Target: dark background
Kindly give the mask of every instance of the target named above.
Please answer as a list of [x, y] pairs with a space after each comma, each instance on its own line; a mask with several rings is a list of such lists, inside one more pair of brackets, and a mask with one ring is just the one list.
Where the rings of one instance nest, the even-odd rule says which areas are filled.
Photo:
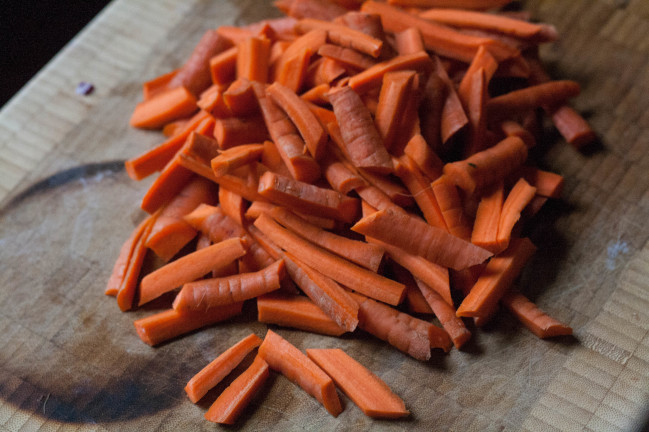
[[99, 12], [108, 4], [109, 0], [0, 0], [0, 108], [23, 86], [71, 39]]

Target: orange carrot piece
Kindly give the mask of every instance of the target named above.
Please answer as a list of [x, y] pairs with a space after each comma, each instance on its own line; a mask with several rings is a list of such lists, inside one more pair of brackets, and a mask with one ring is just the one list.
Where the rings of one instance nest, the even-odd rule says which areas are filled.
[[[351, 10], [346, 13], [334, 19], [333, 22], [363, 33], [379, 40], [385, 40], [385, 33], [382, 27], [380, 16], [364, 13], [357, 10]], [[381, 56], [392, 55], [388, 46], [384, 43]], [[352, 9], [358, 9], [358, 5]]]
[[462, 161], [447, 163], [444, 167], [443, 171], [456, 185], [470, 196], [499, 181], [522, 165], [527, 157], [527, 146], [519, 137], [507, 137], [494, 146], [473, 155]]
[[523, 176], [526, 180], [529, 183], [536, 188], [536, 194], [543, 197], [554, 198], [560, 198], [564, 183], [564, 179], [562, 175], [532, 167], [523, 167]]
[[210, 69], [209, 62], [211, 58], [219, 54], [229, 48], [231, 44], [214, 30], [207, 30], [203, 35], [195, 47], [192, 53], [188, 59], [169, 83], [167, 87], [172, 88], [179, 86], [186, 87], [189, 92], [196, 96], [206, 89], [210, 84]]
[[376, 187], [372, 185], [367, 185], [355, 189], [355, 191], [359, 196], [362, 200], [362, 202], [370, 205], [376, 209], [382, 210], [385, 209], [397, 209], [401, 210], [386, 194]]
[[197, 101], [195, 96], [185, 87], [177, 87], [160, 92], [153, 97], [137, 104], [130, 119], [130, 125], [137, 128], [157, 129], [172, 121], [192, 115], [197, 109]]
[[218, 308], [215, 308], [207, 312], [180, 312], [170, 309], [134, 321], [134, 325], [138, 335], [142, 341], [149, 345], [154, 346], [166, 341], [193, 331], [219, 322], [225, 321], [241, 313], [243, 303], [237, 303]]
[[349, 86], [359, 94], [363, 94], [381, 85], [382, 78], [387, 72], [405, 70], [413, 70], [418, 72], [429, 73], [432, 69], [432, 63], [430, 57], [424, 50], [416, 53], [398, 56], [386, 61], [379, 63], [351, 77], [349, 81]]
[[480, 46], [465, 73], [457, 89], [457, 93], [465, 107], [468, 107], [471, 93], [473, 75], [477, 73], [480, 68], [484, 68], [485, 74], [485, 82], [488, 84], [498, 68], [498, 63], [485, 46]]
[[533, 148], [536, 144], [536, 140], [533, 134], [527, 129], [517, 122], [512, 120], [506, 120], [500, 123], [499, 127], [502, 133], [507, 137], [512, 136], [516, 136], [524, 141], [528, 148]]
[[142, 87], [143, 96], [143, 100], [149, 100], [157, 94], [167, 89], [169, 81], [175, 76], [178, 71], [178, 69], [169, 72], [161, 75], [150, 80], [145, 82]]
[[[331, 90], [331, 86], [327, 83], [322, 83], [311, 88], [300, 95], [303, 100], [312, 104], [319, 105], [325, 105], [329, 103], [326, 94]], [[306, 105], [311, 109], [311, 105]]]
[[163, 127], [162, 132], [165, 137], [171, 137], [181, 132], [187, 125], [189, 121], [188, 119], [181, 119], [168, 123]]
[[238, 224], [243, 226], [244, 216], [246, 204], [244, 198], [224, 187], [219, 187], [218, 198], [219, 205], [223, 212]]
[[434, 56], [435, 66], [435, 72], [445, 87], [445, 98], [441, 113], [440, 133], [442, 142], [445, 143], [452, 137], [465, 127], [470, 122], [465, 112], [461, 101], [455, 89], [455, 88], [439, 58]]
[[416, 75], [414, 71], [397, 71], [384, 74], [376, 112], [374, 118], [377, 129], [383, 140], [384, 145], [389, 152], [394, 153], [399, 144], [398, 140], [405, 142], [410, 138], [406, 135], [407, 131], [411, 128], [410, 119], [404, 112], [407, 108], [411, 100], [416, 97], [413, 84]]
[[364, 180], [369, 184], [381, 190], [393, 202], [399, 206], [406, 208], [412, 206], [415, 202], [408, 189], [402, 185], [398, 178], [373, 173], [360, 167], [357, 171]]
[[349, 223], [355, 219], [359, 211], [359, 203], [358, 199], [347, 196], [335, 191], [295, 180], [272, 172], [268, 171], [260, 178], [258, 190], [259, 194], [273, 203], [291, 208], [302, 213], [325, 217]]
[[263, 144], [244, 144], [226, 149], [217, 156], [211, 161], [211, 166], [214, 173], [217, 177], [227, 174], [235, 169], [248, 164], [253, 161], [259, 160], [263, 151]]
[[243, 144], [256, 143], [261, 143], [268, 139], [268, 132], [264, 125], [263, 119], [259, 116], [251, 116], [247, 117], [236, 117], [216, 119], [214, 126], [214, 136], [218, 143], [220, 148], [224, 150]]
[[237, 44], [238, 49], [236, 69], [237, 78], [245, 78], [249, 80], [264, 83], [268, 81], [269, 60], [271, 41], [266, 38], [254, 36], [245, 39]]
[[240, 364], [243, 360], [252, 350], [260, 345], [262, 341], [256, 334], [252, 333], [241, 340], [222, 353], [189, 380], [184, 389], [192, 403], [197, 403], [210, 389], [214, 387], [226, 377], [234, 368]]
[[285, 327], [293, 328], [324, 335], [337, 336], [344, 334], [346, 330], [342, 328], [326, 314], [314, 303], [307, 297], [299, 295], [290, 295], [271, 293], [257, 298], [258, 321], [267, 324], [273, 324]]
[[351, 229], [356, 232], [379, 240], [403, 249], [411, 253], [425, 258], [440, 265], [458, 270], [482, 263], [493, 254], [468, 242], [452, 235], [441, 229], [428, 224], [421, 220], [404, 212], [399, 212], [388, 210], [382, 210], [365, 217], [358, 221]]
[[586, 120], [575, 110], [571, 106], [563, 105], [558, 108], [550, 109], [550, 116], [556, 128], [568, 143], [572, 144], [575, 148], [579, 149], [592, 142], [596, 139], [596, 134]]
[[325, 30], [314, 30], [302, 35], [291, 43], [277, 61], [274, 80], [298, 93], [300, 92], [304, 82], [307, 68], [311, 58], [317, 51], [319, 47], [326, 43], [327, 33]]
[[512, 2], [514, 0], [388, 0], [388, 3], [405, 7], [434, 8], [453, 8], [479, 10], [485, 10], [497, 8], [500, 8]]
[[281, 107], [299, 131], [306, 144], [307, 148], [312, 156], [317, 160], [321, 158], [324, 153], [328, 137], [326, 132], [317, 120], [315, 116], [308, 106], [294, 91], [276, 82], [265, 89], [267, 93], [276, 104]]
[[205, 248], [211, 245], [212, 243], [208, 236], [202, 233], [200, 233], [197, 239], [196, 244], [196, 250], [200, 250]]
[[224, 390], [210, 407], [204, 416], [209, 421], [222, 424], [234, 424], [239, 416], [255, 395], [264, 384], [269, 375], [269, 366], [261, 357], [257, 356], [249, 367], [240, 375]]
[[432, 72], [429, 76], [421, 92], [421, 99], [419, 112], [421, 135], [436, 154], [441, 155], [450, 151], [443, 144], [441, 132], [442, 118], [443, 110], [447, 100], [448, 87], [438, 74]]
[[495, 253], [501, 251], [500, 246], [497, 240], [498, 234], [498, 229], [504, 198], [504, 187], [502, 182], [499, 182], [484, 193], [481, 198], [478, 206], [471, 236], [471, 243]]
[[417, 286], [415, 280], [410, 272], [399, 264], [389, 262], [389, 270], [396, 281], [400, 282], [406, 286], [406, 296], [405, 300], [408, 312], [412, 314], [418, 314], [427, 315], [434, 314], [423, 295]]
[[321, 247], [368, 269], [377, 273], [382, 260], [384, 251], [378, 246], [340, 236], [322, 229], [312, 224], [285, 208], [277, 207], [268, 212], [270, 216], [286, 228]]
[[410, 27], [402, 31], [395, 33], [395, 43], [398, 54], [403, 55], [413, 54], [425, 50], [420, 31], [414, 27]]
[[417, 285], [434, 313], [453, 342], [454, 346], [459, 349], [470, 339], [471, 333], [466, 327], [461, 319], [456, 316], [456, 311], [454, 307], [446, 301], [433, 289], [420, 280], [416, 280]]
[[295, 234], [283, 228], [263, 213], [254, 223], [271, 241], [294, 256], [299, 256], [301, 261], [310, 266], [317, 269], [323, 274], [353, 290], [386, 303], [396, 305], [400, 303], [403, 299], [405, 287], [401, 284], [365, 269], [324, 250]]
[[[347, 73], [348, 68], [342, 63], [330, 57], [320, 57], [308, 65], [306, 70], [303, 84], [303, 88], [313, 87], [322, 84], [326, 84], [339, 86], [341, 77]], [[336, 80], [340, 80], [337, 83]]]
[[322, 162], [324, 176], [333, 189], [345, 195], [355, 189], [365, 185], [366, 183], [363, 178], [353, 171], [343, 162], [332, 154], [333, 152], [329, 151], [325, 156]]
[[202, 110], [206, 111], [214, 117], [219, 118], [225, 118], [232, 117], [233, 114], [227, 105], [224, 98], [224, 90], [222, 86], [214, 84], [201, 93], [196, 105]]
[[179, 287], [188, 282], [196, 280], [216, 268], [224, 266], [247, 253], [241, 238], [228, 239], [204, 249], [191, 253], [161, 267], [143, 278], [140, 285], [140, 292], [139, 305], [144, 304], [167, 292]]
[[248, 28], [242, 27], [232, 26], [228, 26], [224, 25], [219, 27], [215, 30], [220, 36], [226, 39], [236, 46], [237, 45], [244, 40], [254, 35], [253, 31]]
[[467, 97], [466, 106], [469, 121], [468, 138], [463, 154], [467, 157], [478, 152], [488, 147], [487, 138], [487, 123], [486, 106], [488, 97], [488, 85], [485, 68], [479, 68], [473, 75], [471, 79]]
[[199, 204], [204, 203], [212, 204], [216, 202], [216, 195], [213, 183], [198, 177], [192, 180], [166, 205], [162, 209], [146, 241], [146, 247], [154, 251], [163, 261], [167, 262], [187, 244], [196, 234], [195, 230], [183, 220], [183, 216], [195, 209]]
[[353, 49], [331, 44], [324, 44], [318, 50], [318, 55], [338, 62], [357, 71], [366, 69], [375, 65], [376, 61], [371, 57]]
[[[270, 213], [270, 211], [278, 206], [269, 202], [253, 201], [245, 212], [245, 218], [249, 220], [253, 220], [263, 213]], [[333, 229], [337, 226], [337, 222], [333, 219], [304, 214], [297, 212], [293, 212], [298, 216], [315, 226], [324, 229]]]
[[420, 31], [427, 50], [431, 50], [445, 57], [469, 63], [475, 54], [480, 45], [486, 45], [496, 59], [501, 60], [517, 55], [518, 51], [496, 40], [484, 37], [477, 37], [464, 34], [450, 28], [416, 16], [386, 3], [380, 3], [376, 1], [366, 1], [361, 8], [362, 12], [380, 14], [384, 29], [389, 32], [397, 33], [411, 27], [415, 27]]
[[511, 241], [509, 247], [504, 251], [491, 259], [480, 276], [472, 289], [459, 306], [456, 313], [457, 317], [479, 317], [483, 319], [488, 319], [490, 314], [495, 310], [498, 302], [503, 295], [512, 284], [536, 250], [536, 248], [528, 238], [516, 238]]
[[264, 148], [262, 154], [261, 163], [265, 166], [270, 170], [286, 176], [292, 176], [288, 168], [284, 162], [281, 155], [274, 142], [267, 140], [263, 143]]
[[298, 21], [296, 28], [298, 32], [305, 33], [315, 30], [325, 30], [327, 33], [327, 39], [333, 43], [340, 46], [353, 49], [357, 51], [371, 56], [375, 58], [379, 56], [383, 45], [383, 41], [368, 35], [364, 33], [336, 23], [312, 18], [305, 18]]
[[216, 157], [219, 153], [218, 143], [213, 139], [207, 136], [197, 132], [192, 132], [184, 145], [177, 155], [178, 163], [187, 169], [204, 178], [216, 183], [216, 177], [215, 177], [210, 164], [212, 159]]
[[[290, 0], [287, 2], [290, 6], [285, 9], [280, 8], [288, 15], [296, 19], [305, 18], [317, 18], [325, 20], [331, 20], [347, 12], [346, 9], [329, 0]], [[276, 3], [283, 3], [280, 1]]]
[[443, 163], [440, 158], [426, 141], [421, 134], [415, 134], [408, 142], [404, 149], [404, 152], [410, 159], [429, 180], [433, 181], [442, 175]]
[[569, 326], [549, 316], [523, 295], [518, 292], [510, 290], [502, 296], [501, 301], [510, 311], [521, 322], [533, 333], [538, 337], [543, 339], [551, 337], [572, 335], [572, 328]]
[[375, 126], [371, 115], [356, 92], [349, 87], [344, 87], [328, 95], [335, 113], [346, 150], [353, 165], [371, 171], [384, 174], [389, 173], [393, 170], [392, 161]]
[[464, 211], [462, 200], [455, 185], [444, 176], [442, 176], [430, 184], [447, 227], [448, 232], [464, 240], [470, 241], [472, 229], [471, 223]]
[[245, 273], [219, 278], [207, 279], [185, 283], [173, 302], [173, 309], [180, 311], [194, 311], [205, 310], [251, 299], [270, 292], [279, 289], [281, 280], [285, 274], [284, 260], [278, 260], [273, 264], [256, 272]]
[[361, 410], [366, 415], [373, 418], [385, 418], [392, 419], [406, 417], [409, 413], [402, 399], [393, 392], [386, 383], [357, 361], [340, 349], [306, 349], [307, 356], [311, 359], [329, 375], [335, 383]]
[[238, 53], [238, 47], [235, 46], [224, 51], [212, 57], [209, 61], [209, 70], [212, 83], [219, 85], [227, 85], [235, 79], [236, 73], [236, 68]]
[[343, 411], [332, 379], [325, 373], [302, 352], [289, 342], [269, 329], [259, 350], [259, 354], [268, 364], [270, 368], [281, 373], [319, 401], [331, 415], [337, 416]]
[[258, 192], [259, 179], [266, 171], [266, 167], [253, 161], [251, 164], [245, 165], [236, 169], [230, 173], [221, 176], [215, 177], [215, 181], [221, 186], [224, 187], [250, 201], [261, 200], [265, 200]]
[[170, 202], [194, 176], [193, 172], [183, 167], [179, 162], [179, 158], [175, 158], [168, 163], [146, 192], [141, 203], [141, 208], [148, 213], [152, 214]]
[[523, 210], [535, 195], [537, 189], [527, 183], [524, 178], [520, 178], [510, 191], [503, 204], [500, 218], [498, 228], [497, 242], [502, 250], [506, 249], [510, 241], [512, 230], [515, 224], [519, 219]]
[[258, 113], [259, 109], [251, 82], [245, 78], [239, 78], [231, 83], [223, 93], [223, 99], [225, 103], [234, 116], [244, 117], [251, 116]]

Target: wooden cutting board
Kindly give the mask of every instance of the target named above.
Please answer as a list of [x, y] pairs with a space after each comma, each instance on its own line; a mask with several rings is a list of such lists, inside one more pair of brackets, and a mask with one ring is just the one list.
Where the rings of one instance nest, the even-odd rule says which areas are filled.
[[[266, 327], [252, 322], [249, 309], [244, 316], [153, 349], [143, 344], [135, 334], [131, 321], [151, 313], [152, 309], [122, 314], [103, 290], [120, 246], [143, 215], [137, 205], [151, 180], [138, 183], [128, 180], [120, 162], [160, 142], [160, 134], [129, 129], [128, 118], [140, 95], [141, 82], [179, 66], [205, 29], [225, 24], [239, 25], [277, 14], [266, 1], [115, 0], [0, 112], [0, 406], [0, 430], [215, 430], [202, 417], [210, 401], [194, 405], [184, 395], [183, 386], [190, 377], [223, 350], [252, 331], [263, 337]], [[413, 416], [404, 421], [371, 421], [346, 399], [344, 413], [333, 419], [317, 402], [281, 376], [273, 377], [236, 427], [248, 430], [453, 430], [462, 431], [575, 430], [628, 431], [643, 420], [649, 394], [649, 144], [649, 3], [644, 0], [549, 0], [524, 2], [537, 19], [556, 24], [562, 40], [541, 50], [553, 76], [578, 80], [584, 88], [574, 105], [589, 118], [601, 138], [601, 146], [588, 154], [580, 154], [551, 132], [536, 151], [545, 167], [566, 176], [565, 196], [542, 211], [531, 235], [539, 249], [520, 286], [547, 311], [575, 328], [575, 338], [540, 341], [505, 314], [475, 336], [466, 351], [436, 354], [429, 363], [418, 362], [371, 338], [359, 334], [338, 339], [282, 329], [278, 332], [299, 347], [341, 347], [381, 377], [404, 399]], [[87, 97], [74, 94], [79, 81], [93, 82], [96, 91]]]

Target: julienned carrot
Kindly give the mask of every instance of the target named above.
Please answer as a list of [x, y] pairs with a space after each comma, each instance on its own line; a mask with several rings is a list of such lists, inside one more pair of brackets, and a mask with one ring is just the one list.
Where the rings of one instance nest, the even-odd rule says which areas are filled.
[[484, 10], [500, 8], [512, 2], [512, 0], [389, 0], [389, 4], [397, 5], [404, 7], [433, 8], [456, 8], [476, 10]]
[[501, 250], [506, 249], [509, 244], [513, 227], [519, 219], [523, 210], [535, 195], [537, 189], [527, 183], [524, 178], [520, 178], [512, 188], [508, 194], [503, 204], [501, 214], [499, 221], [498, 230], [497, 241]]
[[203, 417], [212, 422], [224, 424], [233, 424], [257, 392], [262, 387], [269, 375], [269, 365], [257, 355], [249, 367], [240, 375], [224, 390], [210, 407]]
[[[335, 18], [333, 22], [363, 33], [376, 39], [384, 41], [385, 39], [385, 33], [382, 27], [380, 16], [363, 13], [357, 10], [350, 10], [344, 14]], [[382, 49], [381, 55], [385, 55], [389, 48], [385, 43]], [[359, 3], [358, 1], [357, 4], [347, 8], [349, 9], [358, 9]], [[391, 56], [392, 52], [387, 54]]]
[[238, 145], [254, 143], [261, 143], [270, 137], [265, 127], [263, 119], [258, 114], [246, 117], [233, 117], [216, 119], [214, 126], [214, 136], [218, 143], [220, 148], [224, 150]]
[[416, 98], [416, 93], [413, 85], [416, 74], [414, 71], [399, 71], [386, 73], [383, 77], [383, 82], [381, 87], [377, 109], [374, 119], [378, 130], [383, 140], [386, 149], [394, 153], [397, 148], [401, 148], [409, 138], [407, 134], [412, 127], [412, 120], [415, 116], [409, 116], [404, 112], [413, 98]]
[[398, 305], [403, 299], [405, 287], [403, 285], [365, 269], [322, 249], [310, 242], [283, 228], [266, 215], [261, 215], [253, 224], [258, 228], [274, 243], [294, 256], [299, 256], [300, 260], [334, 280], [357, 292], [392, 305]]
[[217, 141], [207, 136], [197, 132], [192, 132], [182, 148], [177, 155], [177, 162], [184, 167], [198, 175], [215, 183], [217, 182], [211, 167], [211, 160], [219, 154], [219, 147]]
[[212, 324], [227, 320], [241, 313], [243, 302], [216, 308], [206, 312], [202, 311], [197, 313], [191, 312], [180, 312], [170, 309], [134, 321], [134, 325], [138, 335], [142, 340], [149, 345], [154, 346], [166, 341]]
[[225, 175], [215, 176], [215, 180], [220, 186], [224, 187], [250, 201], [265, 199], [258, 193], [259, 179], [268, 169], [261, 164], [253, 161], [252, 163], [242, 166]]
[[363, 70], [375, 65], [376, 61], [371, 57], [353, 49], [331, 44], [325, 44], [318, 49], [318, 55], [327, 58], [335, 60], [346, 66], [347, 66], [356, 70]]
[[299, 93], [304, 83], [307, 68], [312, 56], [316, 53], [320, 46], [326, 43], [327, 31], [319, 29], [308, 32], [293, 41], [286, 49], [276, 63], [274, 81], [278, 82], [290, 88], [297, 93]]
[[211, 166], [216, 176], [222, 176], [239, 167], [260, 159], [263, 151], [263, 144], [244, 144], [242, 145], [236, 146], [223, 151], [211, 161]]
[[436, 291], [420, 280], [417, 279], [416, 282], [419, 289], [436, 316], [451, 339], [455, 347], [459, 350], [471, 337], [471, 333], [466, 327], [461, 319], [457, 317], [455, 308], [441, 297]]
[[427, 74], [432, 70], [432, 63], [430, 57], [424, 50], [416, 53], [398, 56], [386, 61], [379, 63], [351, 77], [349, 81], [349, 86], [359, 94], [364, 94], [371, 90], [380, 86], [383, 77], [387, 72], [403, 70], [413, 70]]
[[462, 201], [456, 186], [443, 175], [431, 183], [431, 188], [434, 194], [447, 227], [448, 232], [464, 240], [470, 241], [472, 229], [471, 222], [466, 214], [465, 214]]
[[398, 54], [403, 55], [411, 54], [425, 50], [420, 31], [413, 26], [402, 31], [395, 33], [395, 43]]
[[329, 150], [322, 161], [323, 173], [328, 182], [333, 189], [345, 195], [355, 189], [365, 185], [366, 183], [362, 177], [350, 169], [348, 165], [343, 162], [332, 154]]
[[390, 200], [399, 206], [406, 208], [411, 207], [415, 202], [409, 190], [400, 183], [398, 179], [393, 177], [374, 173], [362, 168], [358, 168], [357, 171], [366, 182], [382, 191]]
[[511, 290], [503, 295], [501, 302], [532, 332], [540, 338], [545, 338], [559, 336], [571, 335], [573, 331], [571, 327], [549, 316], [523, 295], [515, 290]]
[[497, 240], [498, 236], [498, 229], [504, 198], [504, 187], [502, 181], [494, 185], [489, 189], [483, 193], [478, 206], [471, 236], [471, 242], [494, 253], [501, 251], [500, 246]]
[[281, 107], [291, 120], [300, 133], [310, 153], [316, 160], [321, 159], [324, 153], [328, 137], [326, 132], [317, 120], [315, 116], [306, 103], [294, 92], [290, 89], [276, 82], [265, 89], [267, 93], [275, 103]]
[[332, 416], [337, 416], [343, 411], [332, 379], [304, 354], [289, 342], [269, 329], [259, 350], [259, 355], [267, 362], [271, 369], [278, 371], [318, 400]]
[[262, 155], [261, 163], [265, 166], [270, 170], [286, 176], [292, 176], [292, 175], [286, 164], [285, 164], [279, 151], [277, 147], [273, 141], [267, 140], [263, 142], [264, 148]]
[[297, 329], [330, 336], [340, 336], [347, 331], [342, 328], [326, 314], [314, 303], [307, 297], [299, 295], [290, 295], [271, 293], [257, 298], [257, 309], [258, 313], [257, 318], [259, 322]]
[[146, 241], [146, 246], [153, 251], [164, 261], [168, 261], [182, 249], [196, 234], [195, 230], [183, 220], [183, 216], [189, 213], [201, 203], [212, 204], [216, 202], [216, 196], [214, 188], [214, 184], [199, 177], [192, 179], [167, 205], [162, 208], [160, 214], [156, 220]]
[[201, 93], [196, 105], [202, 110], [217, 118], [227, 118], [232, 117], [233, 114], [227, 105], [224, 98], [224, 89], [222, 86], [214, 84]]
[[488, 82], [485, 69], [481, 67], [471, 76], [468, 98], [466, 105], [469, 122], [468, 137], [463, 154], [467, 157], [485, 149], [488, 145], [487, 132], [487, 123], [486, 106], [488, 98]]
[[512, 136], [516, 136], [524, 141], [528, 148], [533, 148], [536, 144], [536, 140], [533, 133], [524, 127], [519, 123], [513, 120], [505, 120], [499, 124], [499, 128], [502, 133], [507, 137]]
[[435, 73], [439, 78], [445, 87], [445, 98], [441, 113], [440, 133], [442, 143], [446, 143], [469, 123], [469, 120], [454, 85], [450, 79], [442, 63], [436, 55], [434, 58], [435, 66]]
[[[275, 3], [280, 9], [284, 10], [286, 14], [294, 18], [315, 18], [327, 20], [331, 20], [347, 12], [347, 10], [333, 2], [328, 1], [308, 0], [281, 0]], [[285, 4], [289, 7], [281, 7], [280, 4]]]
[[457, 92], [465, 107], [468, 107], [469, 95], [471, 94], [470, 90], [472, 86], [471, 81], [473, 76], [480, 68], [484, 68], [486, 81], [488, 84], [498, 68], [498, 63], [485, 46], [480, 46], [465, 73], [458, 87]]
[[243, 226], [244, 222], [244, 216], [247, 204], [244, 198], [226, 188], [227, 187], [219, 187], [218, 198], [219, 206], [225, 214], [235, 221], [238, 225]]
[[456, 185], [470, 196], [479, 191], [499, 181], [522, 165], [527, 157], [527, 146], [519, 137], [507, 137], [492, 147], [474, 154], [463, 161], [452, 162], [445, 165], [443, 171]]
[[354, 166], [367, 169], [379, 173], [390, 173], [394, 168], [390, 157], [377, 130], [371, 115], [356, 92], [350, 87], [343, 87], [329, 94], [329, 99], [333, 107], [347, 153]]
[[[328, 104], [328, 99], [325, 95], [331, 90], [331, 86], [327, 83], [322, 83], [311, 88], [300, 95], [301, 98], [307, 102], [317, 105], [324, 105]], [[310, 110], [312, 108], [308, 105]]]
[[197, 110], [197, 101], [195, 96], [184, 87], [178, 87], [159, 92], [153, 97], [138, 104], [135, 109], [130, 119], [130, 125], [138, 128], [157, 129], [172, 121], [189, 116]]
[[[273, 209], [278, 206], [269, 202], [254, 201], [247, 207], [245, 214], [245, 218], [249, 220], [253, 220], [263, 213], [268, 213]], [[338, 222], [333, 219], [310, 215], [298, 212], [293, 212], [298, 216], [313, 225], [322, 229], [330, 230], [336, 228]]]
[[169, 88], [180, 86], [186, 87], [193, 95], [197, 96], [210, 85], [210, 75], [209, 60], [216, 55], [222, 52], [232, 45], [214, 30], [209, 30], [205, 32], [188, 59], [168, 85]]
[[388, 209], [395, 209], [396, 211], [403, 210], [399, 207], [383, 192], [378, 188], [372, 185], [355, 188], [355, 191], [362, 200], [362, 204], [366, 203], [379, 210]]
[[557, 108], [550, 109], [550, 114], [554, 124], [557, 129], [566, 140], [576, 148], [579, 149], [592, 142], [596, 139], [596, 134], [585, 119], [574, 109], [567, 105], [563, 105]]
[[263, 197], [276, 204], [285, 206], [291, 209], [307, 214], [322, 216], [349, 223], [355, 219], [359, 211], [359, 203], [357, 198], [350, 197], [333, 190], [320, 187], [299, 181], [268, 171], [259, 180], [258, 192]]
[[191, 253], [161, 267], [143, 278], [140, 285], [139, 306], [146, 303], [165, 293], [203, 276], [212, 270], [228, 264], [247, 253], [245, 247], [240, 238], [228, 239], [204, 249]]
[[147, 100], [150, 99], [160, 92], [166, 90], [168, 86], [169, 81], [177, 74], [178, 70], [177, 69], [170, 72], [163, 74], [143, 83], [142, 88], [142, 92], [143, 100]]
[[278, 260], [273, 264], [263, 269], [253, 273], [243, 273], [222, 278], [215, 278], [185, 283], [173, 302], [173, 309], [180, 311], [194, 311], [205, 310], [254, 298], [272, 291], [279, 289], [281, 280], [285, 274], [284, 260]]
[[238, 48], [235, 46], [224, 51], [210, 58], [209, 63], [209, 68], [211, 80], [214, 84], [221, 85], [226, 85], [235, 79], [236, 73], [236, 67], [238, 52]]
[[391, 419], [405, 417], [410, 415], [402, 399], [391, 391], [386, 383], [357, 361], [340, 349], [306, 349], [307, 355], [330, 376], [338, 387], [368, 416], [374, 418], [387, 418]]
[[403, 212], [399, 212], [388, 210], [382, 210], [365, 217], [358, 221], [351, 229], [357, 232], [403, 249], [413, 254], [418, 255], [440, 265], [458, 270], [482, 263], [490, 257], [492, 253], [450, 234], [446, 231], [428, 224], [422, 220]]
[[336, 23], [310, 18], [306, 18], [298, 21], [296, 28], [298, 32], [305, 33], [309, 31], [321, 29], [327, 31], [327, 39], [335, 44], [346, 48], [350, 48], [362, 53], [369, 55], [375, 58], [380, 55], [383, 44], [382, 40], [372, 37], [364, 33]]
[[410, 159], [429, 180], [433, 181], [442, 175], [443, 163], [439, 156], [434, 151], [421, 134], [415, 134], [408, 142], [404, 149], [404, 154], [408, 156]]
[[543, 197], [554, 198], [559, 198], [563, 189], [564, 179], [562, 175], [546, 171], [545, 171], [535, 167], [524, 167], [522, 174], [526, 181], [536, 188], [536, 194]]
[[421, 135], [435, 153], [441, 156], [449, 152], [449, 146], [443, 144], [441, 137], [442, 112], [446, 103], [448, 87], [438, 74], [432, 72], [429, 76], [423, 88], [420, 96], [421, 100], [419, 112]]
[[223, 93], [223, 99], [233, 116], [242, 117], [251, 116], [258, 113], [259, 109], [251, 82], [245, 78], [239, 78], [231, 83]]
[[197, 403], [208, 391], [222, 381], [236, 366], [240, 364], [243, 360], [252, 350], [260, 345], [262, 341], [257, 335], [251, 333], [221, 354], [190, 379], [184, 388], [189, 398], [193, 403]]
[[329, 251], [337, 254], [347, 259], [372, 271], [377, 272], [381, 263], [383, 255], [383, 250], [378, 246], [340, 236], [322, 229], [312, 224], [285, 208], [277, 207], [268, 212], [270, 216], [283, 226], [308, 240]]
[[474, 286], [459, 306], [456, 313], [457, 317], [479, 317], [483, 319], [488, 319], [490, 314], [494, 312], [498, 302], [520, 273], [527, 262], [537, 249], [528, 238], [516, 238], [511, 241], [508, 249], [492, 258], [487, 265]]
[[237, 78], [245, 78], [251, 81], [266, 83], [268, 79], [268, 69], [271, 41], [266, 38], [254, 36], [245, 39], [237, 44], [238, 50], [236, 67]]

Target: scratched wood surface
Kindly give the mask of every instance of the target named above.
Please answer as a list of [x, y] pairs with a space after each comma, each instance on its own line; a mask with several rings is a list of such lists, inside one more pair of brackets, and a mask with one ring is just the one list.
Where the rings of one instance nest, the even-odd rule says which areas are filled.
[[[102, 291], [120, 245], [143, 215], [136, 206], [151, 180], [136, 184], [127, 178], [120, 162], [159, 142], [160, 134], [129, 129], [127, 122], [143, 81], [179, 66], [205, 29], [223, 24], [243, 24], [276, 13], [265, 1], [115, 0], [0, 112], [0, 430], [217, 430], [202, 417], [210, 401], [193, 406], [181, 390], [191, 376], [224, 349], [253, 330], [262, 337], [266, 327], [252, 322], [251, 309], [231, 323], [212, 327], [154, 349], [142, 344], [135, 334], [131, 322], [152, 310], [122, 313]], [[649, 398], [649, 157], [649, 4], [644, 0], [525, 1], [535, 18], [556, 24], [562, 40], [541, 50], [553, 76], [578, 80], [584, 89], [574, 105], [586, 114], [601, 137], [601, 147], [588, 154], [579, 154], [550, 132], [538, 152], [544, 166], [567, 177], [564, 197], [544, 210], [530, 234], [540, 248], [520, 286], [546, 310], [573, 326], [576, 338], [539, 341], [505, 314], [476, 336], [466, 351], [434, 356], [429, 363], [420, 363], [362, 334], [338, 339], [285, 330], [277, 330], [299, 348], [340, 346], [384, 379], [405, 401], [413, 416], [406, 420], [391, 422], [370, 421], [346, 398], [344, 411], [337, 419], [285, 378], [274, 376], [234, 429], [257, 430], [521, 430], [628, 431], [639, 425]], [[87, 97], [74, 94], [79, 81], [91, 81], [97, 90]]]

